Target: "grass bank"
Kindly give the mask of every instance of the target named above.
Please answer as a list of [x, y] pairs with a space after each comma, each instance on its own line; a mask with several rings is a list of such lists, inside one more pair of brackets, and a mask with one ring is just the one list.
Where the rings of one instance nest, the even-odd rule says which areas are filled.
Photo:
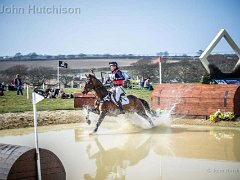
[[[15, 112], [33, 111], [32, 110], [32, 102], [31, 93], [29, 93], [29, 99], [27, 99], [27, 96], [26, 91], [23, 91], [23, 95], [16, 95], [16, 91], [6, 91], [4, 92], [5, 96], [0, 96], [0, 113]], [[39, 103], [38, 103], [37, 107], [38, 111], [43, 111], [50, 110], [48, 111], [59, 110], [74, 110], [74, 99], [63, 99], [57, 98], [55, 99], [45, 99]], [[152, 91], [133, 89], [135, 90], [131, 90], [125, 89], [126, 93], [129, 95], [134, 95], [140, 98], [142, 98], [150, 102], [151, 98], [151, 95]], [[73, 94], [77, 92], [81, 92], [82, 90], [83, 89], [72, 88], [74, 89], [68, 88], [66, 88], [65, 91], [67, 93], [71, 93]], [[32, 92], [31, 90], [28, 92]]]

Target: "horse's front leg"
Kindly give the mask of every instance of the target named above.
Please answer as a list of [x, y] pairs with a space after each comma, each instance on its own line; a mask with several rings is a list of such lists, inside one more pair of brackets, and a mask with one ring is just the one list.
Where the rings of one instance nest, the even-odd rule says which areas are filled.
[[107, 114], [107, 112], [100, 112], [100, 115], [97, 123], [95, 128], [92, 133], [96, 133], [100, 125]]
[[86, 121], [89, 126], [91, 124], [91, 120], [89, 118], [90, 108], [89, 110], [87, 107], [86, 112], [87, 110], [85, 118], [85, 123]]
[[100, 114], [100, 112], [98, 108], [93, 108], [95, 109], [87, 109], [88, 114], [91, 112], [96, 114]]
[[89, 126], [91, 123], [91, 119], [90, 121], [89, 116], [90, 112], [97, 114], [101, 114], [99, 113], [99, 109], [95, 108], [93, 109], [89, 109], [91, 108], [86, 107], [86, 111], [85, 115], [86, 113], [85, 117], [85, 121]]

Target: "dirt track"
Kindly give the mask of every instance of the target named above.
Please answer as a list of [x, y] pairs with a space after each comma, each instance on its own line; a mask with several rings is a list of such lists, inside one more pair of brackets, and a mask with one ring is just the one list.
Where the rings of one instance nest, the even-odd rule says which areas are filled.
[[[84, 121], [83, 112], [82, 110], [60, 110], [56, 111], [42, 111], [38, 112], [38, 122], [39, 126], [44, 126], [58, 124], [66, 124], [83, 122]], [[19, 113], [10, 113], [0, 114], [0, 130], [5, 129], [14, 129], [19, 128], [32, 127], [33, 125], [33, 112], [23, 112]], [[215, 123], [210, 122], [209, 120], [199, 119], [173, 118], [172, 120], [172, 124], [177, 125], [193, 125], [210, 126], [231, 127], [240, 127], [240, 121], [235, 121], [229, 122], [223, 121]]]
[[[68, 111], [70, 110], [60, 110], [58, 111], [42, 111], [38, 112], [38, 122], [39, 126], [43, 126], [57, 124], [63, 124], [76, 123], [83, 122], [83, 120], [82, 111], [80, 110]], [[33, 125], [33, 112], [23, 112], [19, 113], [10, 113], [0, 114], [0, 130], [5, 129], [12, 129], [19, 128], [32, 127]]]

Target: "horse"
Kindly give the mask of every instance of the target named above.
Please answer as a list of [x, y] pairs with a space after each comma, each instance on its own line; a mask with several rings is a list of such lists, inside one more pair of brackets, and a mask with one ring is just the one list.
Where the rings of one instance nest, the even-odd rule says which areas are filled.
[[[84, 88], [83, 94], [86, 94], [91, 91], [95, 91], [96, 96], [97, 100], [95, 102], [95, 109], [89, 110], [92, 112], [96, 113], [100, 115], [92, 134], [96, 133], [99, 127], [103, 120], [106, 116], [116, 116], [120, 114], [120, 111], [118, 107], [113, 101], [109, 100], [103, 100], [107, 97], [108, 97], [111, 92], [107, 90], [100, 80], [97, 79], [94, 75], [90, 74], [86, 75], [87, 79], [85, 83]], [[128, 95], [127, 98], [129, 99], [129, 103], [125, 105], [123, 105], [123, 108], [126, 113], [136, 113], [148, 121], [153, 128], [155, 126], [154, 125], [151, 119], [147, 114], [146, 111], [150, 114], [152, 114], [149, 104], [144, 100], [132, 95]]]

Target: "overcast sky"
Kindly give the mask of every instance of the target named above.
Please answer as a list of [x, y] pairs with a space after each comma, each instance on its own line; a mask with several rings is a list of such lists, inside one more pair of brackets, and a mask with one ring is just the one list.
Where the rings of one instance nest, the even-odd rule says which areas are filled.
[[[195, 55], [198, 50], [204, 50], [219, 31], [222, 28], [226, 29], [235, 42], [240, 46], [240, 1], [236, 0], [120, 0], [60, 0], [56, 1], [46, 0], [37, 1], [31, 0], [0, 0], [0, 56], [13, 55], [18, 52], [25, 54], [35, 52], [39, 54], [50, 54], [54, 55], [63, 54], [77, 54], [81, 53], [94, 54], [94, 53], [103, 54], [107, 53], [114, 54], [155, 54], [161, 51], [167, 51], [170, 53], [190, 54]], [[224, 40], [213, 51], [227, 53], [232, 51]], [[42, 14], [32, 12], [34, 7], [48, 9], [48, 12], [42, 12]], [[70, 12], [60, 14], [55, 12], [64, 9]], [[53, 5], [55, 9], [53, 13]]]

